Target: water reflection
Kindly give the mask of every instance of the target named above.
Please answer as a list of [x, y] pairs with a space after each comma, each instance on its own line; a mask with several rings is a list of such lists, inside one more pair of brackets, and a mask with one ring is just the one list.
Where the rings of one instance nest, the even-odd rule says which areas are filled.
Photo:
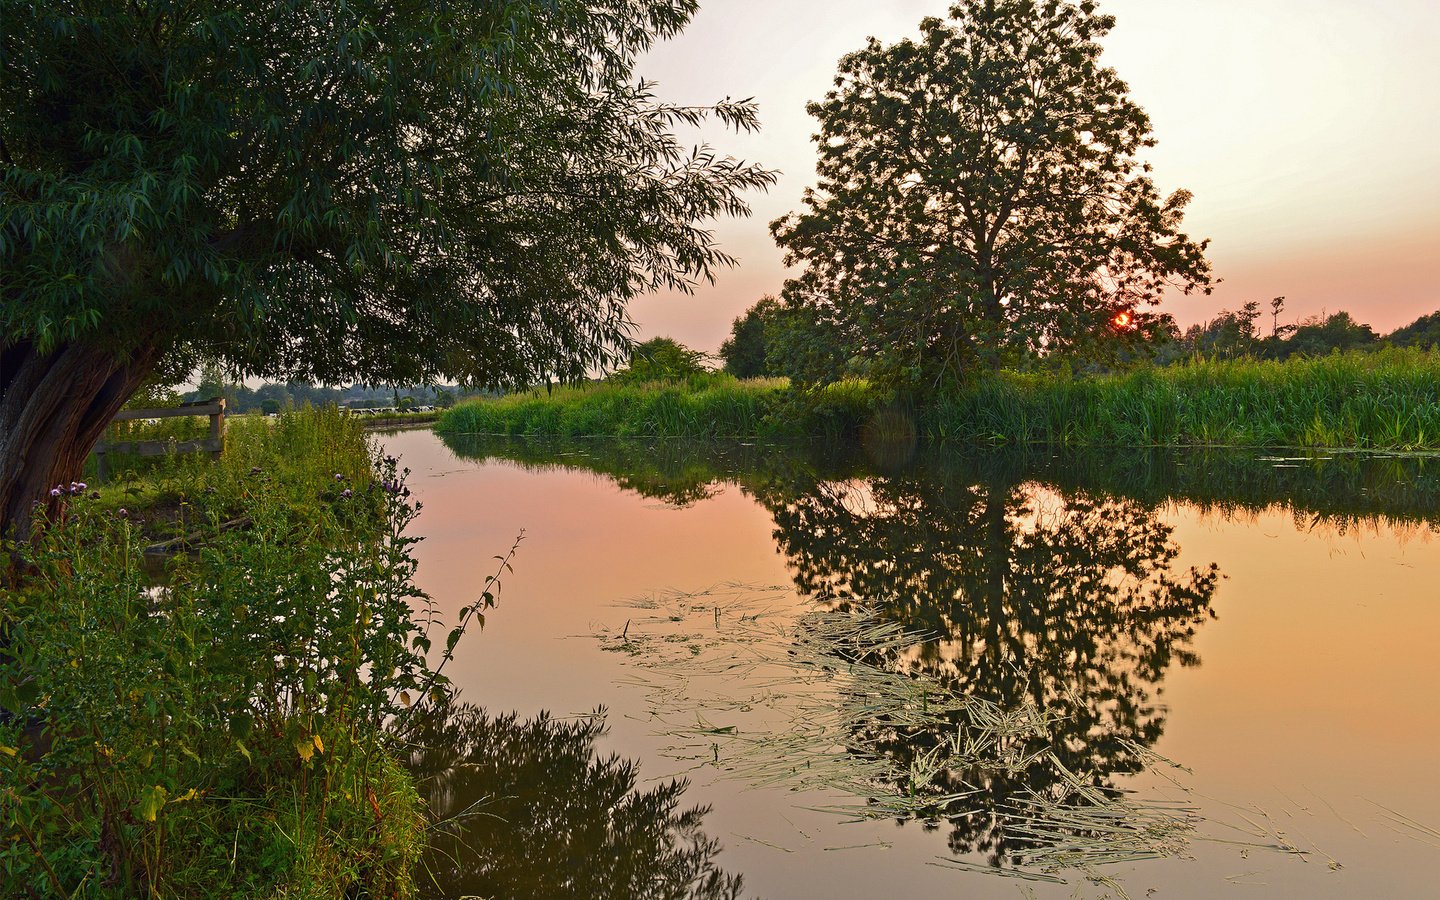
[[[887, 661], [919, 679], [934, 679], [1005, 709], [1027, 704], [1046, 712], [1043, 732], [1016, 732], [998, 752], [978, 758], [960, 754], [922, 788], [935, 796], [966, 793], [963, 807], [948, 806], [934, 823], [947, 829], [955, 853], [981, 853], [996, 866], [1036, 860], [1037, 845], [1105, 838], [1094, 817], [1037, 824], [1037, 816], [1075, 802], [1089, 787], [1110, 798], [1126, 776], [1146, 766], [1167, 722], [1162, 687], [1174, 667], [1198, 664], [1193, 641], [1209, 617], [1220, 573], [1212, 566], [1193, 570], [1177, 565], [1180, 549], [1162, 513], [1178, 500], [1225, 517], [1285, 508], [1307, 529], [1341, 532], [1366, 524], [1429, 526], [1440, 521], [1440, 466], [1436, 460], [1313, 456], [1289, 460], [1220, 453], [1015, 454], [923, 451], [910, 460], [735, 445], [719, 447], [662, 442], [562, 444], [446, 439], [461, 455], [504, 457], [525, 466], [581, 468], [606, 475], [626, 489], [681, 506], [696, 503], [733, 484], [758, 500], [771, 514], [777, 545], [788, 561], [798, 590], [831, 610], [872, 603], [889, 620], [932, 637]], [[853, 753], [885, 755], [897, 773], [923, 765], [972, 723], [963, 710], [919, 729], [882, 716], [857, 716], [847, 725]]]
[[[952, 851], [985, 853], [998, 865], [1017, 842], [1007, 829], [1010, 813], [1033, 797], [1065, 802], [1080, 785], [1103, 788], [1144, 766], [1140, 751], [1155, 744], [1165, 725], [1160, 686], [1170, 666], [1196, 664], [1190, 640], [1208, 617], [1218, 569], [1176, 571], [1178, 548], [1153, 509], [1132, 500], [1057, 493], [998, 469], [975, 481], [975, 473], [952, 468], [940, 473], [906, 473], [845, 482], [769, 482], [756, 493], [775, 518], [775, 538], [791, 562], [799, 591], [843, 609], [856, 600], [878, 605], [883, 615], [932, 638], [895, 661], [902, 671], [938, 679], [956, 693], [986, 700], [1006, 710], [1030, 703], [1049, 719], [1046, 731], [1016, 734], [1007, 750], [1019, 764], [983, 759], [938, 774], [926, 788], [939, 797], [974, 790], [962, 816], [950, 815]], [[966, 721], [965, 710], [922, 730], [891, 731], [884, 722], [856, 722], [858, 743], [892, 758], [902, 772], [943, 750]]]
[[715, 900], [739, 897], [742, 878], [723, 872], [713, 864], [721, 845], [700, 829], [709, 807], [680, 808], [685, 781], [667, 781], [647, 790], [636, 790], [637, 770], [635, 762], [596, 753], [595, 742], [604, 732], [603, 710], [588, 718], [563, 722], [544, 715], [524, 722], [514, 715], [492, 716], [473, 706], [462, 705], [421, 715], [406, 736], [413, 748], [408, 761], [437, 825], [421, 876], [422, 886], [435, 897], [579, 898], [632, 897]]

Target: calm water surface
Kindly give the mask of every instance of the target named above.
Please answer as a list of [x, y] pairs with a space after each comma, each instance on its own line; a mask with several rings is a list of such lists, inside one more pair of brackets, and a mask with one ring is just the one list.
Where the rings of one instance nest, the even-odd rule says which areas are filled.
[[[474, 708], [434, 723], [417, 764], [434, 807], [482, 813], [432, 857], [436, 896], [621, 896], [640, 893], [784, 898], [952, 896], [1436, 897], [1433, 874], [1440, 861], [1440, 561], [1440, 460], [1104, 454], [1090, 458], [886, 450], [846, 457], [764, 447], [599, 443], [565, 445], [442, 439], [423, 430], [383, 438], [413, 471], [411, 484], [422, 503], [419, 580], [445, 615], [470, 602], [518, 533], [526, 535], [482, 633], [469, 635], [450, 673]], [[891, 645], [799, 641], [856, 615], [866, 628], [897, 627], [917, 637]]]

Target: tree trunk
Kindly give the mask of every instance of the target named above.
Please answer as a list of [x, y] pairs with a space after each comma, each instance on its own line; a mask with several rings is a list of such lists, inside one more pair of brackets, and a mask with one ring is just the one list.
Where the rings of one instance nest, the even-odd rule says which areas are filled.
[[117, 357], [116, 352], [82, 344], [64, 344], [47, 353], [40, 353], [30, 341], [0, 344], [0, 536], [23, 540], [28, 539], [33, 506], [37, 501], [48, 505], [53, 512], [59, 501], [47, 494], [52, 487], [78, 480], [85, 460], [116, 413], [150, 375], [161, 353], [158, 343], [132, 350], [128, 357]]

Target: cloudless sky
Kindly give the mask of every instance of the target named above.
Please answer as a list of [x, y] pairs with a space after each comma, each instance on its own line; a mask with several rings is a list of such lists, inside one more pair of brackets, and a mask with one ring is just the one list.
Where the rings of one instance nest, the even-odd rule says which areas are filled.
[[[1191, 236], [1212, 239], [1209, 256], [1222, 283], [1211, 296], [1174, 297], [1164, 305], [1185, 326], [1246, 302], [1286, 295], [1286, 320], [1345, 309], [1383, 333], [1440, 308], [1440, 0], [1100, 0], [1100, 11], [1116, 15], [1117, 27], [1103, 40], [1105, 64], [1115, 68], [1150, 115], [1159, 145], [1146, 153], [1162, 194], [1183, 187], [1195, 193], [1184, 224]], [[917, 33], [920, 18], [945, 15], [948, 3], [927, 0], [701, 0], [701, 10], [683, 35], [654, 49], [638, 68], [664, 99], [689, 103], [754, 96], [764, 127], [758, 135], [736, 135], [708, 126], [693, 137], [729, 154], [782, 170], [779, 183], [766, 195], [752, 195], [753, 218], [716, 222], [715, 233], [741, 264], [691, 296], [669, 294], [643, 298], [631, 305], [642, 338], [665, 334], [698, 349], [714, 351], [729, 332], [731, 322], [764, 293], [778, 293], [786, 274], [767, 227], [770, 221], [799, 206], [803, 187], [814, 183], [814, 121], [803, 108], [830, 88], [838, 59], [873, 35], [888, 43]]]

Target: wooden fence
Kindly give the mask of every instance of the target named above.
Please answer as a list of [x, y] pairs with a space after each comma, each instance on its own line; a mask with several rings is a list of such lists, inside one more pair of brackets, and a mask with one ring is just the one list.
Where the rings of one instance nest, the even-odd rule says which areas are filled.
[[208, 416], [210, 420], [208, 437], [193, 440], [101, 441], [95, 449], [98, 473], [102, 482], [108, 477], [108, 455], [116, 453], [151, 457], [177, 453], [206, 452], [217, 458], [224, 450], [226, 401], [223, 397], [202, 401], [197, 401], [172, 408], [139, 409], [123, 410], [112, 421], [165, 418], [187, 416]]

